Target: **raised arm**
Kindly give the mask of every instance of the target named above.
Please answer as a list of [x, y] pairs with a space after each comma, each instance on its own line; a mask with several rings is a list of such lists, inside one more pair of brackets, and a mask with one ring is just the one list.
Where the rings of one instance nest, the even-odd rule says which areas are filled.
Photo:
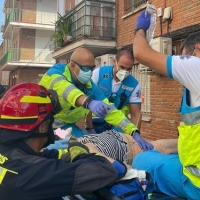
[[144, 10], [138, 17], [136, 23], [136, 29], [134, 38], [133, 43], [133, 50], [135, 59], [140, 63], [144, 65], [149, 67], [159, 73], [165, 75], [167, 75], [167, 55], [163, 54], [152, 49], [150, 45], [148, 43], [146, 39], [146, 35], [145, 34], [150, 24], [150, 14], [147, 14], [146, 18]]

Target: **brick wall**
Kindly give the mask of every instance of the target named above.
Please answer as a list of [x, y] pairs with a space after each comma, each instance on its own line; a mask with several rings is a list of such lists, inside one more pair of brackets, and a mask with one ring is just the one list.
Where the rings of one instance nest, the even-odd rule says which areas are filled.
[[35, 56], [35, 38], [36, 30], [32, 29], [21, 29], [20, 32], [20, 38], [19, 42], [20, 41], [19, 45], [20, 51], [20, 60], [31, 61]]
[[[179, 109], [183, 87], [178, 83], [163, 76], [155, 75], [150, 77], [151, 82], [150, 83], [151, 92], [150, 90], [151, 114], [151, 122], [142, 122], [141, 131], [142, 135], [146, 138], [150, 139], [169, 138], [176, 138], [178, 133], [177, 131], [177, 127], [180, 121]], [[200, 20], [200, 15], [199, 11], [200, 7], [200, 1], [189, 1], [181, 0], [177, 1], [171, 0], [155, 0], [151, 2], [158, 8], [160, 7], [164, 8], [170, 6], [172, 7], [173, 16], [173, 20], [170, 22], [162, 22], [162, 33], [165, 34], [170, 32], [176, 30], [193, 25], [198, 24]], [[132, 44], [133, 36], [133, 31], [135, 26], [135, 22], [137, 17], [141, 10], [123, 19], [121, 18], [128, 13], [124, 10], [125, 6], [125, 0], [116, 0], [116, 17], [117, 39], [117, 47], [120, 47]], [[161, 35], [159, 18], [157, 18], [157, 25], [155, 33], [155, 38]], [[176, 45], [177, 54], [179, 54], [179, 50], [181, 45], [182, 40], [178, 41], [173, 41], [173, 45]]]
[[35, 23], [36, 21], [36, 12], [37, 0], [33, 0], [29, 1], [25, 0], [22, 0], [21, 3], [22, 14], [21, 17], [22, 22], [27, 23], [25, 22], [30, 23]]
[[[25, 68], [20, 68], [15, 70], [11, 72], [10, 73], [10, 86], [20, 83], [25, 82], [31, 82], [38, 83], [38, 74], [45, 74], [47, 70], [47, 68], [27, 67]], [[15, 79], [15, 81], [12, 80]]]
[[75, 6], [75, 0], [65, 0], [65, 10], [68, 11], [70, 10], [70, 2], [71, 4], [71, 8], [72, 10]]
[[[173, 20], [169, 23], [169, 27], [167, 22], [163, 22], [162, 25], [163, 34], [186, 27], [197, 24], [199, 24], [200, 18], [200, 11], [199, 13], [200, 5], [200, 1], [196, 0], [195, 1], [187, 0], [189, 1], [183, 0], [176, 1], [172, 0], [152, 0], [152, 2], [156, 7], [157, 8], [161, 7], [164, 9], [165, 7], [172, 6]], [[128, 45], [132, 43], [133, 35], [133, 31], [135, 26], [135, 22], [138, 15], [141, 11], [141, 10], [123, 19], [121, 18], [128, 13], [124, 10], [125, 6], [125, 0], [116, 0], [116, 20], [117, 26], [116, 24], [117, 34], [117, 46], [119, 47]], [[157, 24], [156, 28], [155, 37], [161, 36], [160, 35], [160, 24], [158, 16], [157, 18]]]

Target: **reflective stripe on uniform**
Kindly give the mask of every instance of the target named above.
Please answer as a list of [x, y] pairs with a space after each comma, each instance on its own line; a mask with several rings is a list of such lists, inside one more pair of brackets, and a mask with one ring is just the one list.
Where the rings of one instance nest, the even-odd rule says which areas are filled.
[[113, 111], [117, 109], [116, 108], [114, 104], [110, 104], [109, 106], [110, 110], [107, 110], [107, 115]]
[[68, 152], [68, 150], [66, 149], [59, 149], [58, 152], [58, 159], [60, 159], [62, 155]]
[[71, 85], [65, 89], [63, 93], [63, 98], [66, 102], [67, 101], [67, 97], [72, 90], [76, 89], [77, 88], [73, 85]]
[[6, 174], [6, 172], [10, 172], [14, 174], [18, 174], [18, 173], [7, 169], [2, 167], [0, 167], [0, 184], [2, 184], [2, 182]]
[[60, 76], [56, 78], [51, 82], [50, 89], [53, 89], [54, 86], [58, 81], [65, 80], [67, 79], [62, 76]]
[[124, 130], [125, 128], [130, 122], [128, 119], [123, 119], [125, 120], [122, 120], [118, 126], [120, 129]]

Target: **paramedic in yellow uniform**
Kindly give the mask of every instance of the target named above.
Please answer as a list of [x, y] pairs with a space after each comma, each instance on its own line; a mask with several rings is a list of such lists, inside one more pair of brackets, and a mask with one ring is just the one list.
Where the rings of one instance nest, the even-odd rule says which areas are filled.
[[133, 49], [134, 55], [137, 61], [168, 77], [177, 81], [182, 84], [185, 88], [182, 98], [180, 112], [182, 124], [178, 128], [179, 132], [178, 145], [178, 154], [172, 154], [166, 155], [154, 150], [140, 153], [135, 158], [132, 165], [134, 168], [146, 170], [150, 172], [156, 183], [156, 191], [164, 193], [170, 196], [179, 196], [187, 199], [194, 200], [200, 199], [200, 32], [192, 33], [185, 39], [181, 50], [182, 56], [173, 56], [167, 55], [154, 51], [148, 44], [145, 35], [145, 33], [150, 24], [150, 13], [146, 17], [143, 11], [139, 16], [136, 22], [136, 30], [133, 45]]
[[76, 123], [87, 115], [89, 111], [102, 118], [108, 123], [120, 128], [122, 130], [127, 134], [132, 135], [141, 148], [145, 150], [152, 149], [153, 147], [150, 143], [146, 142], [141, 136], [136, 126], [127, 119], [123, 113], [115, 108], [114, 104], [110, 104], [108, 100], [97, 86], [93, 82], [91, 79], [92, 73], [95, 67], [94, 62], [94, 57], [92, 53], [88, 50], [84, 48], [78, 48], [72, 53], [69, 64], [60, 63], [56, 64], [50, 68], [42, 78], [40, 84], [47, 89], [53, 89], [57, 91], [62, 108], [61, 112], [55, 116], [54, 128], [62, 127], [62, 130], [72, 126], [72, 132], [77, 138], [83, 135], [82, 130], [76, 126]]

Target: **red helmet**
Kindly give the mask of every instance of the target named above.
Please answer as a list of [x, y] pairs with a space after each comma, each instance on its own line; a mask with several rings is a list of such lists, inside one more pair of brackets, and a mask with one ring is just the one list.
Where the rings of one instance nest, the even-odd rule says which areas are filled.
[[23, 131], [30, 131], [37, 127], [42, 121], [49, 118], [55, 114], [57, 114], [61, 109], [60, 103], [59, 103], [57, 94], [54, 90], [48, 91], [43, 87], [37, 84], [33, 83], [23, 83], [15, 86], [9, 89], [4, 95], [0, 101], [0, 128], [2, 128]]

